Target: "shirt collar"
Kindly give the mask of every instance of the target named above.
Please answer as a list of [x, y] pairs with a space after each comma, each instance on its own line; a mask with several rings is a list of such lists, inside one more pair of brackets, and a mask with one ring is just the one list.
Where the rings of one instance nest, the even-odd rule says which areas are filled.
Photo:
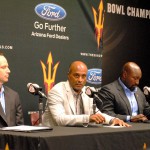
[[3, 95], [4, 91], [4, 87], [2, 85], [0, 93], [0, 99]]
[[124, 91], [133, 92], [134, 94], [137, 90], [137, 87], [135, 87], [134, 91], [132, 91], [128, 88], [126, 86], [121, 80], [119, 76], [118, 80], [122, 87], [123, 87]]
[[4, 91], [4, 89], [3, 85], [2, 85], [0, 93], [3, 93]]
[[80, 93], [75, 92], [73, 88], [70, 86], [71, 90], [73, 94], [73, 95], [78, 96], [82, 94], [83, 92], [83, 91], [82, 89]]

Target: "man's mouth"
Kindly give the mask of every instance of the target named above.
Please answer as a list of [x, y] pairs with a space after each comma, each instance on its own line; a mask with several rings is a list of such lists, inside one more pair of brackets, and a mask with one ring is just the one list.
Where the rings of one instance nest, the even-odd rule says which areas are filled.
[[78, 87], [84, 86], [81, 84], [76, 84], [77, 88]]

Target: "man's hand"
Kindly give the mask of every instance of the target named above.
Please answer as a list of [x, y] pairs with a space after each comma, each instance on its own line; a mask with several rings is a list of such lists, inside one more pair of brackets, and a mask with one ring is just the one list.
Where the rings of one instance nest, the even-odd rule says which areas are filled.
[[105, 118], [100, 114], [94, 114], [90, 116], [90, 122], [96, 122], [97, 124], [104, 123], [105, 122]]
[[117, 125], [127, 127], [129, 127], [132, 126], [128, 124], [124, 122], [124, 121], [117, 118], [114, 118], [112, 121], [111, 127], [112, 126]]
[[141, 122], [148, 120], [147, 117], [142, 114], [138, 114], [140, 115], [132, 116], [131, 117], [130, 121], [133, 122], [138, 122], [143, 121]]

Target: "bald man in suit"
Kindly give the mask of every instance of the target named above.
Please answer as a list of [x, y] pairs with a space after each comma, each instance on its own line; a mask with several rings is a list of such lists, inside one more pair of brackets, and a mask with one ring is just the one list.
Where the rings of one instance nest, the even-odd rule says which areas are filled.
[[88, 97], [85, 92], [86, 88], [85, 83], [86, 85], [86, 81], [87, 71], [88, 71], [87, 67], [84, 62], [79, 61], [75, 61], [70, 65], [68, 73], [68, 80], [64, 82], [57, 83], [50, 91], [48, 94], [47, 104], [46, 105], [46, 109], [43, 118], [43, 124], [48, 125], [53, 121], [54, 125], [65, 126], [74, 126], [79, 125], [79, 126], [83, 125], [86, 117], [87, 122], [90, 123], [94, 122], [97, 124], [101, 124], [116, 125], [125, 126], [129, 127], [130, 125], [119, 119], [102, 113], [96, 108], [96, 113], [93, 112], [93, 98]]
[[8, 82], [8, 80], [10, 72], [9, 66], [7, 60], [3, 54], [1, 52], [0, 55], [0, 127], [15, 126], [24, 124], [23, 113], [19, 97], [18, 93], [13, 90], [10, 88], [2, 84]]
[[138, 86], [140, 80], [142, 76], [142, 72], [140, 68], [136, 63], [132, 62], [128, 62], [123, 65], [123, 66], [120, 77], [118, 79], [111, 83], [103, 86], [99, 92], [99, 96], [103, 102], [103, 107], [102, 112], [107, 114], [118, 118], [128, 122], [128, 121], [135, 122], [148, 122], [148, 119], [150, 119], [150, 106], [146, 100], [145, 96]]

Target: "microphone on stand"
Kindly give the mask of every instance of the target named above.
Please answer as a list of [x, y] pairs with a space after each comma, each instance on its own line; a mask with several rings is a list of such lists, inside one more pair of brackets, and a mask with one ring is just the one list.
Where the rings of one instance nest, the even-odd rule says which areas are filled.
[[41, 88], [38, 84], [32, 83], [28, 83], [27, 86], [29, 92], [34, 95], [39, 95], [39, 119], [36, 121], [39, 121], [39, 126], [42, 126], [42, 121], [43, 107], [43, 102], [41, 98], [46, 98], [47, 99], [46, 95], [42, 92], [41, 93], [42, 89], [42, 86]]
[[[87, 86], [85, 93], [91, 98], [93, 98], [93, 107], [93, 111], [95, 111], [97, 105], [97, 107], [100, 111], [103, 105], [103, 103], [101, 99], [99, 98], [98, 93], [95, 89], [96, 88], [88, 87]], [[96, 105], [95, 107], [94, 105], [96, 104]], [[95, 109], [94, 110], [94, 108], [95, 108]]]
[[143, 89], [145, 95], [148, 96], [150, 95], [150, 87], [145, 86]]
[[34, 95], [38, 95], [42, 98], [46, 98], [47, 100], [47, 96], [42, 92], [41, 93], [42, 89], [43, 88], [38, 85], [39, 84], [32, 83], [28, 83], [27, 86], [29, 92]]

